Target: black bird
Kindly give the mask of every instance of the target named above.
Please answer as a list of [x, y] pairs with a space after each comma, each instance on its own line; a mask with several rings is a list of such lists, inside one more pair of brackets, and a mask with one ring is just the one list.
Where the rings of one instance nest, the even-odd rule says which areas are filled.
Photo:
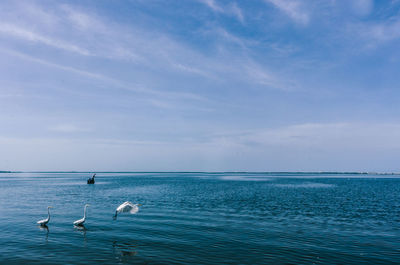
[[88, 178], [87, 183], [88, 184], [95, 184], [95, 175], [97, 174], [95, 174], [90, 178]]

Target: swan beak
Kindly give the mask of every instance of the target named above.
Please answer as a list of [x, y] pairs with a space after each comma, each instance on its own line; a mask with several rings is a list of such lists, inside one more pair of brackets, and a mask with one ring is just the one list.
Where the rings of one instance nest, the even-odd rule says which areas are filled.
[[142, 204], [138, 204], [138, 206], [142, 206]]
[[48, 206], [48, 208], [54, 208], [52, 206]]

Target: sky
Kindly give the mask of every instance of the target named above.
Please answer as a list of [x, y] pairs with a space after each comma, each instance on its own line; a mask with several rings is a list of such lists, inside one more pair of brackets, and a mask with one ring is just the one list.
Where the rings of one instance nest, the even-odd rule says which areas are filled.
[[0, 170], [45, 171], [354, 171], [400, 172], [400, 1], [346, 0], [148, 0], [14, 1], [2, 0], [0, 4]]

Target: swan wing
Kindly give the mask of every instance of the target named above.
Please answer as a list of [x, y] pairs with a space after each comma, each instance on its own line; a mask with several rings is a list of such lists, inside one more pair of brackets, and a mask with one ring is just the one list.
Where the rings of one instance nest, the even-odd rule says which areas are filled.
[[116, 211], [119, 213], [125, 213], [130, 212], [128, 213], [134, 214], [138, 212], [139, 210], [138, 205], [136, 204], [131, 203], [133, 202], [126, 201], [118, 207], [117, 207]]
[[132, 214], [136, 214], [139, 210], [139, 207], [136, 205], [134, 205], [134, 208], [133, 206], [129, 212]]
[[116, 211], [121, 212], [126, 212], [130, 211], [133, 205], [131, 202], [127, 201], [128, 202], [125, 202], [119, 206], [117, 207]]

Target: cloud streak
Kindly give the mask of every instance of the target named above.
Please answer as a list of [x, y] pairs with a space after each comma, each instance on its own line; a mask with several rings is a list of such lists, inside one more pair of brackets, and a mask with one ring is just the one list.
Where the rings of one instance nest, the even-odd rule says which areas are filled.
[[[156, 160], [159, 169], [256, 170], [328, 168], [330, 162], [343, 166], [359, 157], [357, 166], [368, 165], [374, 159], [397, 157], [400, 130], [396, 123], [399, 112], [396, 107], [399, 53], [395, 47], [400, 38], [399, 21], [395, 3], [374, 5], [369, 0], [335, 1], [267, 0], [251, 1], [196, 0], [165, 4], [161, 1], [118, 1], [112, 3], [91, 1], [63, 3], [21, 0], [0, 2], [0, 87], [2, 136], [11, 138], [1, 140], [0, 161], [13, 152], [15, 170], [30, 158], [24, 152], [38, 151], [37, 161], [44, 165], [58, 153], [63, 153], [70, 167], [86, 167], [86, 154], [78, 159], [74, 154], [91, 150], [89, 162], [101, 166], [111, 160], [113, 169], [150, 169]], [[126, 168], [136, 163], [141, 165], [137, 168]], [[26, 161], [19, 162], [21, 155]], [[80, 128], [89, 128], [91, 133]], [[367, 46], [375, 49], [361, 49]]]
[[252, 147], [261, 146], [298, 147], [305, 148], [313, 147], [316, 148], [330, 150], [346, 147], [346, 149], [368, 149], [383, 148], [388, 149], [400, 147], [398, 143], [400, 132], [400, 124], [394, 123], [373, 123], [369, 124], [344, 122], [340, 123], [310, 123], [298, 124], [275, 128], [254, 130], [250, 131], [234, 132], [217, 136], [213, 140], [217, 142], [221, 139], [227, 140], [233, 144]]
[[[72, 67], [58, 64], [15, 51], [6, 49], [0, 49], [0, 52], [26, 60], [43, 65], [50, 68], [57, 69], [84, 77], [89, 79], [93, 79], [109, 85], [109, 89], [115, 89], [138, 93], [143, 96], [144, 94], [148, 99], [146, 101], [159, 108], [168, 108], [166, 109], [176, 108], [174, 104], [168, 101], [175, 100], [197, 101], [204, 102], [208, 99], [194, 93], [182, 92], [160, 91], [133, 84], [127, 84], [121, 81], [101, 74], [79, 69]], [[197, 110], [204, 111], [209, 111], [205, 108], [196, 108]], [[154, 97], [158, 97], [157, 101]], [[12, 96], [9, 93], [8, 96]]]
[[23, 40], [39, 43], [59, 49], [75, 53], [82, 55], [89, 56], [91, 53], [87, 50], [78, 46], [59, 40], [30, 31], [18, 26], [10, 24], [2, 23], [0, 25], [0, 34], [14, 37], [19, 38]]
[[[274, 171], [285, 170], [308, 170], [312, 169], [329, 170], [389, 171], [394, 169], [387, 167], [388, 163], [375, 164], [365, 164], [370, 161], [378, 161], [372, 153], [376, 152], [384, 155], [379, 161], [394, 155], [393, 150], [398, 154], [400, 129], [398, 124], [379, 123], [371, 124], [354, 124], [346, 123], [307, 123], [274, 128], [248, 131], [240, 131], [225, 133], [208, 137], [203, 141], [182, 138], [177, 140], [142, 140], [114, 138], [94, 138], [86, 139], [64, 138], [14, 138], [0, 137], [0, 143], [4, 146], [15, 146], [7, 156], [30, 157], [32, 151], [22, 153], [23, 147], [27, 147], [31, 150], [37, 151], [47, 150], [46, 155], [35, 158], [32, 162], [24, 165], [14, 163], [22, 170], [40, 170], [48, 161], [53, 161], [52, 154], [62, 152], [67, 161], [62, 168], [51, 168], [55, 170], [86, 170], [95, 165], [95, 161], [88, 161], [73, 150], [83, 148], [87, 151], [82, 155], [92, 157], [96, 161], [108, 161], [105, 165], [126, 170], [151, 170], [147, 167], [156, 157], [160, 162], [154, 170], [188, 170], [246, 170], [250, 167], [254, 170]], [[69, 134], [75, 133], [75, 127], [61, 125], [61, 132]], [[226, 159], [237, 162], [235, 166], [224, 164]], [[110, 158], [117, 154], [122, 154], [117, 161]], [[132, 165], [131, 161], [135, 161], [134, 166], [126, 166]], [[106, 170], [111, 168], [99, 167]]]
[[[115, 23], [100, 20], [96, 15], [86, 13], [68, 5], [63, 5], [53, 9], [53, 16], [47, 17], [44, 24], [50, 24], [69, 34], [71, 42], [60, 38], [57, 34], [50, 35], [36, 31], [29, 30], [24, 27], [8, 23], [0, 23], [0, 34], [10, 36], [84, 56], [105, 58], [118, 62], [126, 61], [142, 68], [146, 68], [151, 71], [166, 71], [178, 75], [193, 75], [203, 79], [216, 81], [224, 79], [245, 77], [241, 81], [269, 86], [265, 79], [260, 83], [260, 72], [266, 73], [275, 80], [282, 79], [259, 64], [257, 68], [257, 77], [253, 82], [254, 73], [249, 72], [250, 67], [254, 68], [255, 62], [246, 54], [249, 50], [248, 46], [255, 44], [237, 36], [220, 27], [218, 34], [222, 37], [221, 41], [237, 44], [244, 52], [244, 56], [233, 51], [226, 50], [227, 54], [216, 59], [194, 50], [164, 33], [159, 34], [147, 33], [140, 29], [132, 28], [128, 30]], [[106, 77], [89, 71], [80, 70], [76, 67], [64, 66], [57, 64], [52, 64], [41, 59], [34, 60], [31, 56], [24, 56], [27, 59], [68, 71], [114, 83], [120, 86], [121, 81], [117, 82]], [[227, 9], [221, 7], [214, 1], [203, 2], [216, 12], [231, 12], [239, 14], [240, 10], [235, 3]], [[249, 75], [238, 75], [237, 72], [250, 73]], [[155, 90], [145, 89], [151, 93], [158, 94]], [[29, 8], [30, 12], [34, 10], [42, 10], [39, 8]], [[66, 23], [61, 21], [69, 21], [73, 25]], [[29, 24], [29, 20], [21, 23]], [[142, 90], [138, 86], [135, 91]], [[22, 15], [27, 11], [21, 10]], [[82, 44], [86, 40], [86, 44]], [[282, 86], [274, 86], [280, 88]]]
[[222, 6], [218, 4], [216, 0], [197, 0], [204, 4], [212, 10], [213, 12], [235, 17], [235, 18], [243, 24], [245, 20], [245, 18], [243, 12], [239, 7], [236, 2], [231, 3], [231, 4], [226, 6]]
[[310, 15], [305, 8], [303, 4], [303, 3], [298, 0], [263, 0], [266, 2], [273, 5], [278, 9], [284, 13], [289, 17], [295, 22], [302, 25], [306, 25], [309, 23], [310, 19]]

